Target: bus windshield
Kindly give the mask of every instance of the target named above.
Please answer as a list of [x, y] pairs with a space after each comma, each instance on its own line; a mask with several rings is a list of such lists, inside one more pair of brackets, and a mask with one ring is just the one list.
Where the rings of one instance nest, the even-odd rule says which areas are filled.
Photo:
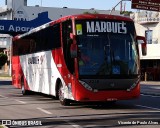
[[79, 50], [78, 52], [79, 54], [78, 58], [79, 66], [79, 75], [82, 76], [86, 76], [94, 75], [99, 76], [128, 75], [137, 75], [138, 73], [139, 66], [138, 59], [137, 47], [133, 37], [134, 37], [134, 35], [130, 33], [131, 34], [113, 34], [107, 33], [109, 34], [101, 35], [79, 35], [77, 38], [77, 42]]

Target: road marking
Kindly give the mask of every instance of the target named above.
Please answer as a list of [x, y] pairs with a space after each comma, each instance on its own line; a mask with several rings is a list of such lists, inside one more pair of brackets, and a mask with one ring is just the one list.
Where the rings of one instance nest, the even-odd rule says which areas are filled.
[[36, 108], [39, 110], [47, 114], [51, 115], [52, 113], [46, 110], [41, 108]]
[[5, 98], [7, 99], [8, 97], [1, 95], [0, 96], [0, 97]]
[[22, 104], [26, 104], [26, 102], [19, 100], [14, 100]]
[[147, 97], [159, 98], [160, 96], [149, 95], [145, 94], [140, 94], [143, 96], [147, 96], [145, 97], [149, 96]]
[[146, 108], [156, 110], [160, 111], [160, 108], [155, 108], [146, 106], [140, 105], [134, 105], [139, 107]]
[[150, 87], [153, 89], [160, 89], [160, 87], [154, 86], [156, 87]]
[[[22, 104], [26, 104], [26, 102], [19, 100], [14, 100]], [[1, 95], [0, 96], [1, 97], [7, 99], [8, 99], [8, 97]]]
[[77, 128], [84, 128], [82, 127], [79, 125], [78, 125], [75, 123], [68, 121], [64, 121], [67, 123], [71, 125], [72, 127]]

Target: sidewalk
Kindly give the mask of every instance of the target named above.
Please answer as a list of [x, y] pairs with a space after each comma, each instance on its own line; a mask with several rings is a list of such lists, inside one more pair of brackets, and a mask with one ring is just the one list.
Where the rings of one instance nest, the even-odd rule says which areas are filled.
[[160, 81], [141, 81], [140, 83], [143, 85], [159, 85], [160, 87]]
[[9, 74], [5, 72], [3, 71], [5, 70], [0, 70], [0, 80], [11, 80], [11, 76], [9, 76]]
[[150, 95], [156, 96], [160, 96], [160, 81], [142, 81], [141, 83], [140, 81], [141, 93], [141, 94]]

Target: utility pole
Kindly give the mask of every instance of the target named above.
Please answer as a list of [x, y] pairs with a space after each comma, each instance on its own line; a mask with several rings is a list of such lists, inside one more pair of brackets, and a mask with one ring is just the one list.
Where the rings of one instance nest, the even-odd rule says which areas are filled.
[[41, 1], [41, 8], [42, 6], [42, 0]]
[[112, 14], [113, 10], [115, 10], [116, 7], [121, 3], [123, 2], [121, 1], [132, 1], [130, 0], [120, 0], [112, 9], [110, 12], [110, 16]]
[[122, 12], [123, 8], [123, 4], [121, 0], [120, 5], [120, 12]]

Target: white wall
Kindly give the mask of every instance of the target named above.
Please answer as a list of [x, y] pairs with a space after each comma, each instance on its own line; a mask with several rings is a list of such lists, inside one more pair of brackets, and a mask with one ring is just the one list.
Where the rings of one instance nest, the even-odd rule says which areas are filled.
[[[144, 12], [140, 13], [142, 14], [138, 13], [135, 13], [134, 16], [132, 15], [131, 17], [134, 17], [136, 31], [137, 33], [137, 35], [144, 36], [145, 36], [145, 31], [147, 30], [151, 30], [153, 31], [152, 38], [152, 39], [154, 43], [152, 44], [147, 44], [147, 54], [146, 56], [142, 56], [141, 51], [141, 45], [139, 45], [140, 55], [140, 59], [160, 59], [160, 22], [148, 22], [150, 21], [141, 22], [140, 24], [139, 19], [140, 18], [147, 18], [144, 16], [146, 16]], [[156, 16], [160, 18], [160, 12], [158, 16], [157, 12], [152, 12], [153, 15], [151, 16], [154, 16], [150, 18], [154, 18]]]
[[7, 8], [9, 9], [16, 8], [23, 5], [24, 7], [24, 0], [7, 0]]
[[10, 44], [10, 40], [11, 40], [10, 36], [5, 34], [0, 34], [0, 48], [7, 48], [5, 47], [9, 48]]
[[[37, 18], [38, 14], [42, 12], [46, 12], [47, 10], [48, 14], [48, 15], [51, 20], [55, 20], [63, 16], [77, 14], [83, 14], [85, 12], [90, 12], [92, 13], [97, 12], [101, 14], [108, 14], [111, 12], [108, 10], [95, 10], [85, 9], [81, 9], [65, 8], [55, 8], [39, 7], [19, 6], [19, 7], [14, 9], [14, 14], [13, 18], [18, 18], [16, 19], [23, 17], [27, 19], [28, 20], [32, 20], [36, 18]], [[120, 12], [118, 11], [113, 12], [112, 14], [116, 15], [120, 15]], [[22, 11], [23, 12], [23, 16], [22, 14], [18, 14], [19, 11]]]
[[159, 23], [156, 27], [156, 32], [157, 30], [156, 37], [158, 38], [158, 42], [160, 45], [160, 21]]
[[140, 59], [160, 59], [160, 44], [147, 44], [147, 55], [146, 56], [142, 56], [141, 47], [141, 45], [139, 45], [140, 57]]
[[[48, 7], [44, 7], [30, 6], [26, 6], [25, 4], [26, 0], [7, 0], [7, 9], [12, 9], [13, 17], [11, 18], [20, 20], [24, 19], [28, 21], [37, 18], [37, 17], [39, 13], [47, 11], [50, 19], [53, 20], [57, 19], [63, 16], [75, 14], [83, 14], [85, 12], [89, 12], [94, 13], [95, 11], [101, 14], [109, 14], [110, 12], [110, 10], [100, 10], [86, 9], [82, 9], [66, 8], [62, 8]], [[113, 11], [112, 14], [115, 15], [120, 15], [120, 12], [118, 11]], [[11, 16], [7, 17], [9, 18]], [[7, 15], [11, 15], [9, 14], [8, 14]]]

